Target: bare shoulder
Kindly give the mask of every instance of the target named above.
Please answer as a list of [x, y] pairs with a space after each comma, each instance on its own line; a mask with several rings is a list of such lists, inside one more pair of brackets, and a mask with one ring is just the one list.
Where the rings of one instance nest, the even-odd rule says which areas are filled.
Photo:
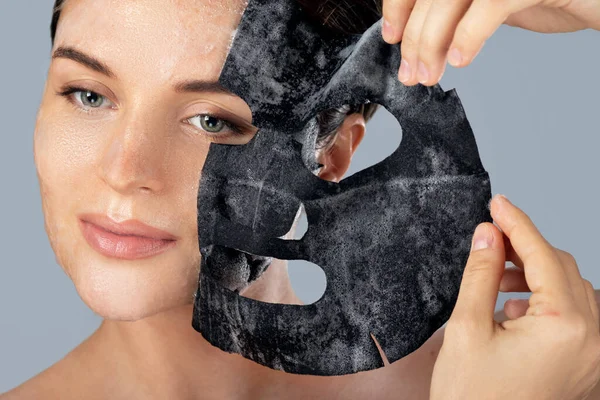
[[56, 385], [61, 374], [60, 371], [63, 360], [61, 360], [18, 386], [7, 392], [0, 395], [0, 400], [27, 399], [42, 398], [52, 400], [61, 398], [60, 393], [60, 385]]
[[9, 391], [0, 395], [0, 400], [8, 400], [27, 399], [42, 398], [52, 400], [61, 398], [57, 393], [53, 393], [54, 390], [47, 380], [42, 377], [41, 374], [30, 379]]
[[[89, 370], [86, 366], [88, 363], [85, 358], [86, 350], [89, 344], [89, 337], [60, 360], [46, 369], [9, 391], [0, 395], [0, 400], [27, 399], [46, 399], [48, 400], [78, 398], [78, 387], [84, 387], [89, 384]], [[92, 399], [87, 394], [85, 398]]]

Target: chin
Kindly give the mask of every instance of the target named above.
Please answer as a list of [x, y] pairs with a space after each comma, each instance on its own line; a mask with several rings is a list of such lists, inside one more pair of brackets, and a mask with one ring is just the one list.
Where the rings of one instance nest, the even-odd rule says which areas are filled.
[[136, 321], [172, 309], [193, 303], [193, 296], [197, 288], [199, 261], [195, 264], [190, 263], [190, 258], [172, 251], [151, 258], [133, 261], [106, 258], [98, 254], [89, 254], [81, 260], [69, 264], [69, 274], [81, 299], [95, 313], [105, 319], [113, 320]]

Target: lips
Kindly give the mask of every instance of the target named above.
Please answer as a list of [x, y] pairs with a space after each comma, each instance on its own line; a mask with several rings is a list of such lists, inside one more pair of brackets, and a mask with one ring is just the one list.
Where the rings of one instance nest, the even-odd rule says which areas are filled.
[[137, 220], [129, 220], [118, 223], [101, 214], [86, 214], [79, 217], [79, 224], [83, 235], [89, 245], [99, 253], [112, 258], [132, 260], [155, 256], [166, 251], [174, 246], [178, 238], [170, 233], [147, 225]]

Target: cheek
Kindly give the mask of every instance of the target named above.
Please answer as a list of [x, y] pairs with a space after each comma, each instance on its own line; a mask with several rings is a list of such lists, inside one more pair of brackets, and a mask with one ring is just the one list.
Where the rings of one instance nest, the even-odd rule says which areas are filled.
[[67, 201], [87, 186], [81, 184], [89, 181], [92, 176], [93, 166], [99, 154], [102, 145], [99, 132], [103, 131], [102, 126], [94, 126], [86, 127], [59, 113], [51, 110], [40, 112], [40, 116], [37, 120], [34, 137], [34, 153], [35, 163], [40, 183], [44, 185], [47, 190], [54, 192], [61, 196], [63, 201]]
[[34, 155], [36, 168], [42, 192], [42, 199], [47, 202], [58, 201], [62, 203], [61, 209], [66, 211], [71, 204], [82, 196], [82, 195], [91, 185], [96, 176], [94, 172], [94, 166], [100, 144], [93, 136], [83, 131], [72, 123], [66, 122], [57, 115], [55, 117], [42, 117], [38, 119], [34, 137]]
[[183, 136], [165, 135], [170, 144], [159, 143], [165, 150], [161, 159], [160, 179], [165, 179], [164, 190], [141, 196], [127, 196], [134, 213], [147, 220], [166, 221], [183, 238], [179, 250], [159, 259], [141, 261], [134, 264], [100, 258], [89, 249], [79, 230], [76, 215], [81, 212], [108, 210], [113, 202], [123, 202], [123, 195], [116, 192], [101, 177], [100, 170], [105, 152], [110, 145], [112, 128], [87, 121], [83, 123], [58, 112], [52, 112], [49, 108], [40, 113], [34, 135], [34, 157], [40, 186], [46, 231], [58, 262], [73, 281], [80, 295], [89, 306], [101, 315], [116, 318], [135, 319], [177, 305], [191, 302], [196, 289], [200, 262], [197, 234], [197, 195], [200, 176], [209, 148], [208, 141], [187, 138]]
[[37, 121], [34, 136], [34, 158], [40, 189], [45, 228], [58, 262], [71, 277], [71, 272], [68, 267], [67, 257], [71, 254], [78, 235], [73, 229], [74, 223], [75, 206], [79, 200], [85, 197], [86, 183], [92, 178], [90, 174], [91, 146], [78, 141], [73, 128], [52, 115], [42, 112]]

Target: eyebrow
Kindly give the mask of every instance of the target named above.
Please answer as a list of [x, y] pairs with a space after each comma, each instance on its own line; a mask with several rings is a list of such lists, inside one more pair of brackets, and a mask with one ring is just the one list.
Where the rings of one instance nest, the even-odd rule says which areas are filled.
[[[71, 46], [60, 46], [53, 53], [52, 58], [63, 58], [72, 60], [102, 74], [110, 78], [116, 78], [116, 74], [104, 63], [97, 59]], [[174, 90], [179, 93], [195, 92], [206, 93], [204, 92], [222, 93], [235, 96], [217, 81], [195, 80], [187, 80], [174, 85]]]
[[88, 55], [83, 52], [76, 49], [72, 47], [60, 46], [54, 52], [51, 59], [60, 58], [70, 59], [79, 63], [110, 78], [115, 78], [116, 76], [114, 73], [107, 65], [93, 57]]
[[224, 87], [217, 81], [191, 80], [179, 83], [174, 86], [175, 91], [179, 93], [188, 92], [205, 92], [222, 93], [231, 95], [236, 96]]

